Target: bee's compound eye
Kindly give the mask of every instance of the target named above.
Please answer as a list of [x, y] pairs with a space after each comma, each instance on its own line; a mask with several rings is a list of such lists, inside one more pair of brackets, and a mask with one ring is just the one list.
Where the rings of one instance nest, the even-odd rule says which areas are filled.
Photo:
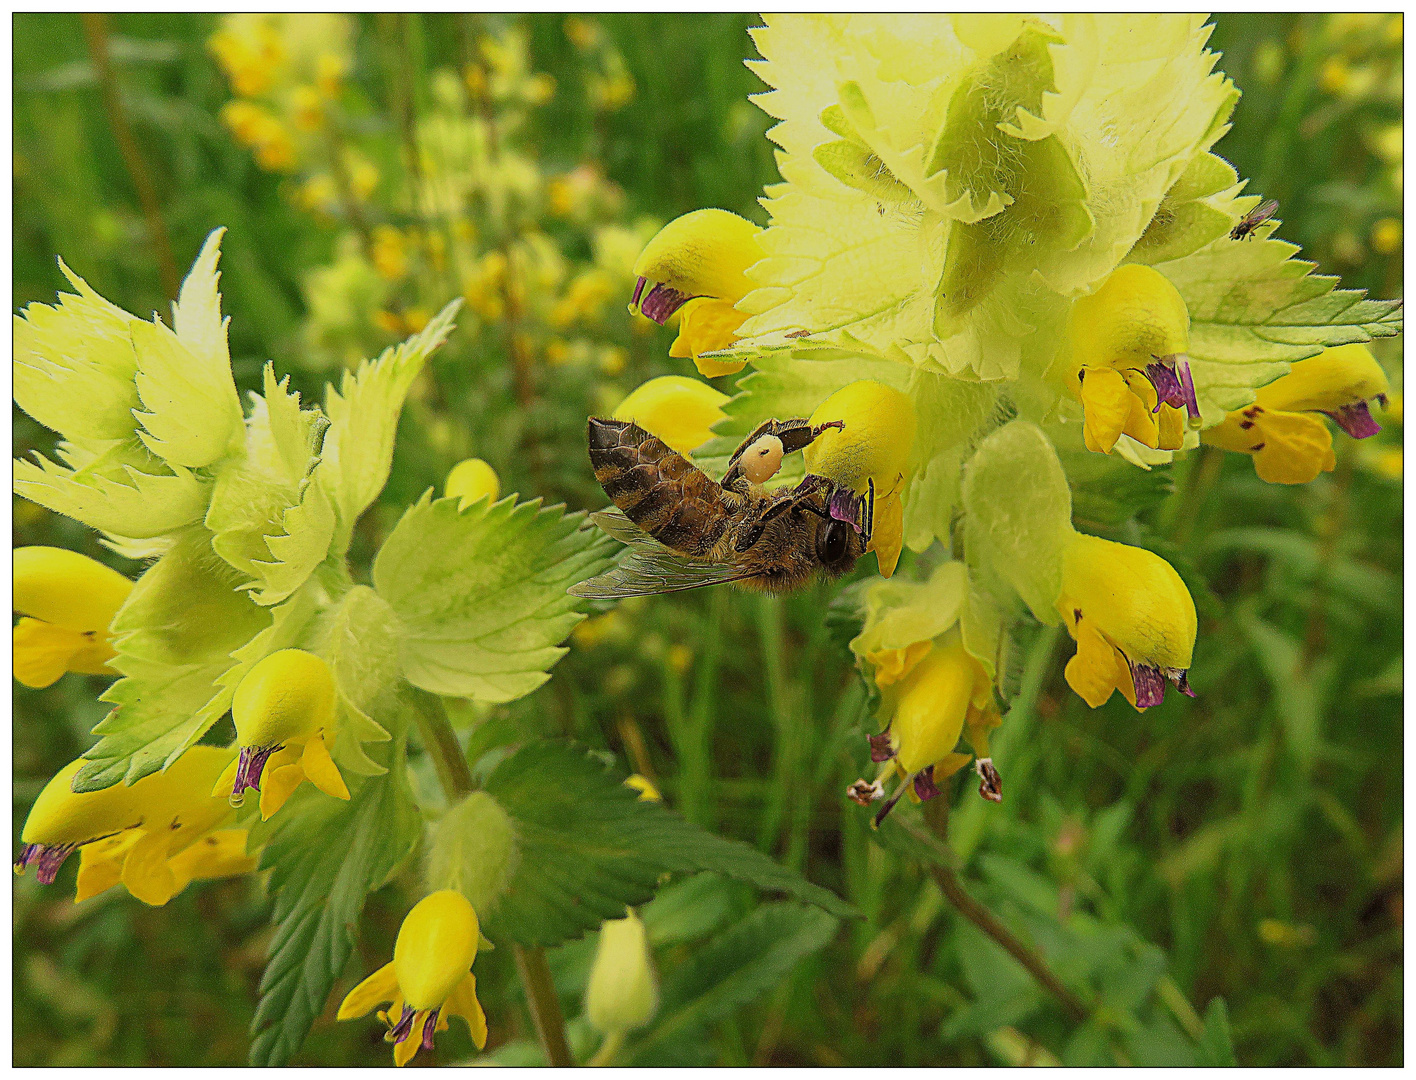
[[848, 526], [843, 522], [832, 520], [826, 524], [817, 536], [817, 554], [821, 561], [829, 566], [840, 562], [846, 556], [848, 543]]

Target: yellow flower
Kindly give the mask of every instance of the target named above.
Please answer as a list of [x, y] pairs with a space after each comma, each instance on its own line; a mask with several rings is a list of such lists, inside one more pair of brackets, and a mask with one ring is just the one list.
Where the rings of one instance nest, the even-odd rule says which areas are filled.
[[626, 785], [638, 791], [640, 801], [661, 801], [661, 795], [653, 783], [645, 777], [637, 773], [629, 776], [625, 781]]
[[1200, 425], [1199, 410], [1188, 362], [1189, 318], [1185, 303], [1173, 285], [1158, 271], [1143, 265], [1123, 265], [1113, 272], [1096, 292], [1075, 301], [1069, 315], [1068, 340], [1071, 349], [1068, 385], [1082, 403], [1085, 416], [1084, 440], [1088, 449], [1109, 454], [1123, 433], [1153, 449], [1173, 450], [1181, 447], [1185, 426], [1180, 407], [1187, 409], [1191, 428]]
[[1327, 349], [1318, 356], [1295, 363], [1288, 374], [1258, 390], [1254, 404], [1228, 414], [1223, 422], [1201, 434], [1203, 442], [1226, 450], [1252, 454], [1257, 475], [1268, 483], [1297, 484], [1311, 482], [1321, 471], [1330, 471], [1336, 466], [1331, 433], [1313, 413], [1325, 413], [1353, 438], [1367, 438], [1381, 431], [1369, 412], [1368, 401], [1375, 398], [1385, 406], [1389, 385], [1385, 374], [1364, 344], [1351, 344]]
[[1078, 533], [1063, 556], [1063, 589], [1056, 606], [1077, 646], [1077, 652], [1064, 669], [1068, 684], [1094, 709], [1105, 703], [1117, 688], [1136, 709], [1145, 709], [1163, 701], [1165, 679], [1170, 679], [1183, 693], [1194, 696], [1187, 683], [1197, 625], [1195, 606], [1181, 578], [1166, 561], [1150, 551]]
[[745, 219], [722, 209], [702, 209], [680, 217], [666, 225], [643, 250], [633, 269], [637, 280], [630, 308], [631, 314], [642, 314], [661, 325], [693, 299], [705, 301], [681, 316], [680, 331], [671, 355], [680, 357], [693, 356], [702, 374], [711, 376], [739, 371], [746, 361], [729, 363], [698, 359], [699, 354], [730, 345], [746, 315], [734, 309], [734, 305], [754, 287], [744, 271], [764, 257], [757, 238], [761, 230]]
[[14, 867], [19, 874], [34, 863], [40, 883], [50, 884], [66, 857], [78, 848], [82, 854], [75, 901], [83, 900], [121, 882], [135, 897], [150, 905], [163, 905], [191, 881], [253, 872], [258, 861], [245, 853], [247, 831], [222, 828], [234, 814], [226, 800], [211, 795], [212, 782], [234, 757], [230, 749], [200, 745], [191, 748], [164, 771], [151, 774], [130, 786], [119, 784], [96, 792], [74, 793], [70, 784], [86, 760], [72, 761], [47, 784], [33, 806], [21, 834], [23, 847]]
[[453, 467], [446, 478], [444, 493], [446, 497], [460, 497], [459, 511], [463, 511], [484, 497], [489, 503], [496, 501], [500, 492], [500, 482], [495, 470], [481, 458], [469, 458]]
[[[994, 801], [1001, 800], [1001, 787], [988, 755], [986, 732], [999, 721], [992, 691], [992, 680], [981, 664], [964, 646], [959, 629], [952, 629], [920, 653], [900, 681], [886, 680], [882, 704], [890, 718], [883, 732], [870, 738], [872, 761], [889, 763], [887, 775], [892, 772], [902, 781], [873, 819], [878, 826], [904, 792], [923, 801], [939, 794], [938, 783], [968, 765], [973, 756], [954, 751], [967, 723], [974, 750], [978, 752], [977, 768], [983, 780], [980, 793]], [[884, 796], [882, 777], [871, 786], [857, 780], [850, 795], [863, 805]]]
[[381, 276], [390, 281], [399, 281], [408, 274], [408, 259], [403, 235], [398, 229], [387, 225], [378, 225], [373, 231], [373, 241], [371, 251], [371, 260]]
[[825, 476], [863, 495], [874, 482], [875, 498], [873, 530], [867, 550], [876, 551], [880, 574], [887, 578], [893, 574], [903, 546], [903, 494], [916, 432], [916, 414], [909, 396], [877, 382], [862, 380], [843, 387], [824, 401], [809, 418], [813, 428], [838, 420], [844, 424], [843, 428], [826, 430], [803, 451], [806, 473]]
[[632, 421], [681, 454], [687, 455], [713, 437], [712, 425], [726, 416], [720, 407], [728, 400], [727, 396], [700, 380], [679, 376], [664, 376], [649, 380], [630, 393], [612, 412], [613, 419]]
[[487, 1032], [485, 1016], [476, 996], [476, 979], [470, 970], [476, 957], [480, 937], [479, 922], [473, 907], [460, 892], [442, 889], [422, 899], [406, 916], [395, 943], [393, 960], [360, 983], [344, 999], [336, 1016], [340, 1021], [364, 1016], [379, 1005], [390, 1002], [390, 1008], [377, 1014], [389, 1027], [384, 1040], [394, 1043], [394, 1062], [401, 1067], [414, 1057], [419, 1047], [432, 1049], [435, 1032], [448, 1029], [448, 1015], [460, 1016], [467, 1024], [478, 1050], [486, 1044]]
[[625, 918], [605, 921], [602, 925], [598, 944], [587, 985], [585, 999], [586, 1016], [596, 1029], [609, 1036], [622, 1035], [646, 1024], [653, 1018], [658, 1006], [658, 989], [644, 924], [633, 910], [629, 909]]
[[328, 665], [319, 657], [295, 648], [275, 652], [258, 662], [237, 687], [231, 708], [241, 755], [218, 779], [214, 793], [229, 793], [232, 806], [241, 806], [246, 788], [260, 791], [260, 810], [263, 821], [275, 813], [304, 779], [326, 794], [347, 800], [350, 794], [328, 750], [333, 743], [336, 689]]
[[1400, 251], [1403, 237], [1402, 224], [1397, 218], [1385, 217], [1376, 222], [1372, 229], [1370, 240], [1371, 246], [1377, 253], [1385, 255], [1395, 254]]
[[33, 546], [14, 550], [13, 607], [22, 616], [13, 631], [13, 667], [15, 678], [24, 685], [35, 688], [50, 686], [68, 671], [86, 674], [116, 674], [106, 663], [115, 656], [107, 629], [132, 588], [132, 582], [113, 570], [85, 556], [60, 548]]

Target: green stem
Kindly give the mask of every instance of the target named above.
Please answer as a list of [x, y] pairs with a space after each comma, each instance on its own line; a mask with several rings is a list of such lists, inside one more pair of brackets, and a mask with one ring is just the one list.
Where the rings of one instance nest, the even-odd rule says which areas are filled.
[[595, 1054], [586, 1063], [587, 1067], [599, 1067], [608, 1066], [623, 1045], [625, 1038], [625, 1032], [616, 1031], [609, 1034]]
[[[1033, 976], [1036, 981], [1053, 995], [1072, 1019], [1080, 1025], [1090, 1018], [1090, 1009], [1059, 980], [1041, 956], [1018, 938], [988, 909], [967, 892], [951, 867], [939, 862], [932, 862], [929, 869], [944, 896], [967, 919], [1005, 949]], [[948, 803], [945, 797], [926, 804], [925, 818], [940, 839], [947, 843]]]
[[[536, 1030], [547, 1059], [552, 1066], [565, 1067], [573, 1065], [566, 1037], [564, 1019], [543, 948], [513, 943], [513, 952]], [[438, 776], [449, 802], [456, 802], [473, 792], [474, 785], [470, 767], [449, 721], [441, 697], [422, 691], [414, 691], [413, 698], [420, 736], [426, 750], [433, 759]]]

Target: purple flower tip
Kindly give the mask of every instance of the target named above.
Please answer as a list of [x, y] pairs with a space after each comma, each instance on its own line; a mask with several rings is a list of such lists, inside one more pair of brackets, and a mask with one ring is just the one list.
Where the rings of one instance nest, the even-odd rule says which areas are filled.
[[404, 1041], [410, 1035], [415, 1015], [415, 1010], [405, 1002], [399, 1021], [390, 1030], [388, 1034], [388, 1040], [396, 1043]]
[[428, 1013], [423, 1026], [421, 1044], [423, 1049], [431, 1050], [434, 1045], [434, 1037], [436, 1030], [440, 1011], [440, 1007], [432, 1010]]
[[872, 762], [879, 763], [889, 760], [896, 756], [896, 751], [891, 746], [888, 731], [875, 735], [869, 736]]
[[659, 283], [655, 283], [645, 294], [642, 287], [648, 282], [641, 277], [635, 291], [634, 303], [642, 314], [663, 326], [671, 315], [692, 297]]
[[232, 806], [241, 806], [244, 800], [244, 792], [248, 789], [260, 790], [260, 783], [264, 768], [271, 755], [281, 748], [280, 744], [262, 747], [242, 747], [239, 754], [237, 769], [230, 801]]
[[72, 844], [62, 845], [25, 844], [14, 864], [15, 873], [22, 874], [29, 865], [36, 865], [36, 879], [40, 884], [47, 885], [53, 883], [62, 864], [74, 849]]
[[860, 523], [862, 500], [850, 488], [838, 487], [832, 493], [828, 502], [828, 512], [831, 518], [848, 523], [859, 533], [863, 531]]
[[1157, 392], [1157, 403], [1152, 412], [1158, 412], [1163, 405], [1169, 405], [1177, 408], [1186, 404], [1185, 395], [1178, 376], [1174, 368], [1163, 362], [1154, 362], [1146, 366], [1145, 374]]
[[1371, 415], [1366, 401], [1360, 401], [1354, 404], [1342, 406], [1335, 411], [1328, 411], [1326, 414], [1337, 423], [1348, 436], [1359, 439], [1376, 435], [1381, 429]]
[[939, 795], [940, 791], [934, 781], [933, 774], [933, 768], [931, 764], [915, 775], [913, 782], [915, 793], [923, 801], [927, 801]]
[[1136, 707], [1142, 709], [1161, 704], [1164, 698], [1164, 677], [1156, 666], [1129, 661], [1135, 691]]

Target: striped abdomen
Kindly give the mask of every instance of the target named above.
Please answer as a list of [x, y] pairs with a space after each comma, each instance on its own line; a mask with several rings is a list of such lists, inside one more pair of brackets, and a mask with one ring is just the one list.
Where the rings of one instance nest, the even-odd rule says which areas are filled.
[[727, 529], [731, 509], [721, 487], [665, 443], [630, 421], [590, 418], [587, 433], [590, 459], [596, 478], [609, 498], [633, 523], [661, 543], [683, 555], [706, 557]]

